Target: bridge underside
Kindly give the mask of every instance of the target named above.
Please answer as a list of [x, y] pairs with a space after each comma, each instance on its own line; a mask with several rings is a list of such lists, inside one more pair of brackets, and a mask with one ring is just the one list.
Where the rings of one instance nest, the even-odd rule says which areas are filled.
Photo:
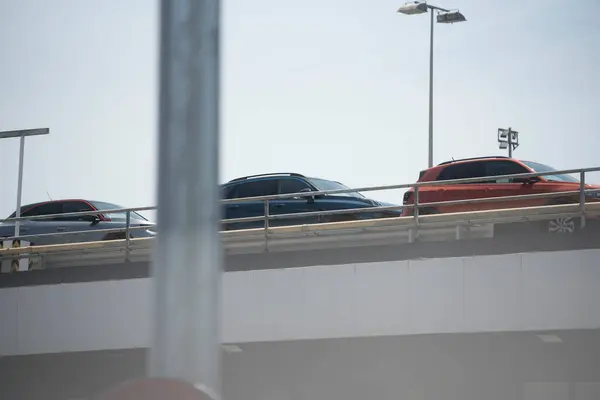
[[[484, 400], [597, 400], [600, 396], [600, 330], [544, 332], [561, 339], [562, 343], [546, 343], [537, 336], [543, 332], [421, 335], [411, 336], [240, 344], [240, 352], [224, 353], [224, 400], [309, 400], [316, 399], [339, 400], [367, 399], [390, 400], [405, 399]], [[0, 358], [0, 386], [6, 399], [73, 399], [85, 398], [121, 381], [142, 376], [145, 370], [145, 349], [7, 357]]]

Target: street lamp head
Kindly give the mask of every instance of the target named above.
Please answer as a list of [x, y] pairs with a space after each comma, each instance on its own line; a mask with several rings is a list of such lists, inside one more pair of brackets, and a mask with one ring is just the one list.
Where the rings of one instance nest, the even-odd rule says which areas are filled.
[[17, 130], [0, 132], [0, 139], [21, 137], [30, 136], [42, 135], [49, 134], [49, 128], [41, 128], [39, 129]]
[[415, 2], [410, 2], [405, 4], [398, 9], [398, 12], [406, 15], [410, 15], [427, 13], [428, 9], [428, 5], [424, 2], [414, 1]]
[[508, 130], [506, 129], [499, 128], [498, 131], [498, 141], [507, 141], [508, 139]]
[[466, 19], [463, 14], [458, 11], [451, 11], [449, 12], [441, 13], [437, 15], [437, 22], [440, 23], [453, 23], [466, 21]]

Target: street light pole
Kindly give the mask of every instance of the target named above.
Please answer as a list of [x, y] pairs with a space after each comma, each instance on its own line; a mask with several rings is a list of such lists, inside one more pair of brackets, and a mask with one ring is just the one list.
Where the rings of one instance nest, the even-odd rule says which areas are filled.
[[[0, 132], [0, 139], [11, 138], [20, 138], [19, 159], [18, 174], [16, 208], [15, 217], [18, 218], [21, 216], [22, 188], [24, 160], [24, 156], [25, 136], [31, 136], [44, 135], [49, 134], [49, 128], [43, 128], [39, 129], [18, 130], [10, 131], [6, 131]], [[16, 220], [14, 228], [14, 237], [18, 237], [20, 234], [20, 221]]]
[[[22, 190], [23, 171], [24, 159], [24, 155], [25, 137], [21, 135], [20, 139], [19, 160], [18, 174], [17, 191], [17, 196], [15, 217], [19, 218], [21, 214]], [[20, 220], [16, 220], [14, 228], [14, 236], [17, 237], [20, 235]]]
[[429, 120], [428, 143], [428, 168], [431, 168], [433, 165], [433, 54], [434, 32], [434, 10], [432, 7], [430, 10], [431, 17], [430, 18], [430, 51], [429, 74]]
[[512, 134], [513, 132], [510, 126], [508, 129], [508, 152], [509, 158], [512, 158], [513, 149]]
[[407, 15], [422, 14], [431, 11], [430, 20], [430, 51], [429, 74], [429, 107], [428, 130], [428, 166], [430, 169], [433, 165], [433, 60], [434, 12], [438, 12], [437, 23], [453, 23], [466, 21], [464, 15], [458, 11], [453, 11], [425, 3], [425, 2], [414, 1], [405, 4], [398, 9], [398, 12]]

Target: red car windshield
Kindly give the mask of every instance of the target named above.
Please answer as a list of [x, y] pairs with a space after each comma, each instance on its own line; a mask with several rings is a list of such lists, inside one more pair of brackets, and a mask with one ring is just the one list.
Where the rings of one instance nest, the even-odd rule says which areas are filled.
[[[579, 183], [579, 180], [567, 174], [554, 174], [552, 175], [544, 175], [543, 177], [550, 181]], [[542, 164], [534, 162], [528, 161], [520, 161], [537, 172], [541, 173], [548, 172], [553, 172], [557, 170], [549, 166]]]

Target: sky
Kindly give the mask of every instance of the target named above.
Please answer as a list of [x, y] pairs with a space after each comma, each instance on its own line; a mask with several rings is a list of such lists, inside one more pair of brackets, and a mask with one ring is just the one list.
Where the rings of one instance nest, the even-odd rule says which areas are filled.
[[[360, 187], [414, 182], [427, 165], [429, 22], [427, 15], [406, 16], [395, 12], [404, 1], [326, 0], [283, 1], [279, 0], [229, 0], [222, 2], [222, 73], [220, 178], [223, 182], [239, 176], [269, 172], [295, 172], [339, 181], [351, 187]], [[81, 198], [106, 201], [130, 207], [156, 204], [159, 2], [144, 0], [3, 0], [0, 5], [0, 130], [50, 127], [51, 135], [26, 139], [22, 204], [59, 198]], [[468, 22], [434, 27], [434, 163], [472, 156], [505, 154], [496, 143], [497, 129], [511, 127], [521, 134], [515, 157], [541, 162], [560, 169], [599, 166], [600, 138], [600, 26], [597, 22], [600, 6], [597, 0], [570, 2], [552, 0], [441, 0], [433, 5], [461, 10]], [[18, 139], [0, 140], [0, 218], [13, 212], [17, 203]], [[403, 191], [370, 192], [371, 198], [401, 204]], [[586, 179], [600, 184], [600, 173]]]

